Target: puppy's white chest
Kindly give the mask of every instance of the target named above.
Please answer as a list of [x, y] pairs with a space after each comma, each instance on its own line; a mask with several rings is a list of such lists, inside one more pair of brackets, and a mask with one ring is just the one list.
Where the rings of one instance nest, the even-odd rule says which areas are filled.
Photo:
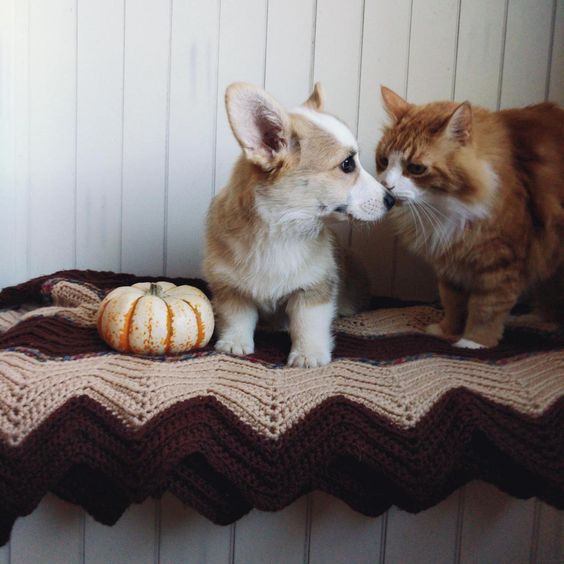
[[237, 271], [232, 273], [235, 279], [239, 278], [238, 285], [260, 302], [271, 302], [280, 299], [298, 288], [315, 284], [325, 280], [334, 261], [330, 241], [321, 242], [313, 241], [287, 240], [283, 238], [268, 238], [261, 241], [257, 241], [254, 249], [244, 257], [242, 248], [235, 251], [239, 256]]

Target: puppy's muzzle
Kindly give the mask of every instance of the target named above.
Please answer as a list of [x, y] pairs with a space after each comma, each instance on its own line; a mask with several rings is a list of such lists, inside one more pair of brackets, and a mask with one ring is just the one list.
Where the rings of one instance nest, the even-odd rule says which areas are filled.
[[384, 196], [383, 198], [384, 204], [386, 208], [388, 211], [395, 205], [396, 201], [396, 200], [388, 191]]

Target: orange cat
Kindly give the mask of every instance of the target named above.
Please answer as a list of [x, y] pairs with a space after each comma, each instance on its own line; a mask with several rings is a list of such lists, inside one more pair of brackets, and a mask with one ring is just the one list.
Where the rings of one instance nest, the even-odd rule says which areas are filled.
[[393, 122], [385, 129], [376, 151], [377, 178], [391, 191], [397, 202], [390, 216], [397, 226], [402, 240], [411, 250], [427, 259], [438, 275], [440, 296], [445, 312], [444, 318], [439, 324], [428, 326], [428, 333], [456, 338], [455, 346], [474, 348], [495, 346], [502, 337], [505, 319], [524, 291], [536, 290], [540, 297], [553, 300], [546, 309], [561, 321], [564, 317], [564, 251], [562, 243], [564, 232], [564, 110], [552, 103], [493, 112], [465, 103], [439, 102], [422, 105], [412, 105], [387, 88], [382, 87], [383, 101]]

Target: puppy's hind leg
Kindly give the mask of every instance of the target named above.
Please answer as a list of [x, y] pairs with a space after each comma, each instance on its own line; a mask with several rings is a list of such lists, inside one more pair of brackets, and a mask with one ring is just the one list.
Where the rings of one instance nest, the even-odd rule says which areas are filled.
[[214, 347], [218, 351], [238, 355], [252, 354], [254, 350], [254, 332], [258, 318], [258, 313], [255, 303], [251, 300], [237, 293], [226, 290], [214, 294], [213, 305], [217, 319], [218, 339]]
[[286, 308], [289, 318], [289, 327], [292, 344], [287, 366], [310, 368], [326, 365], [331, 361], [331, 353], [333, 346], [333, 339], [331, 331], [331, 327], [336, 311], [335, 294], [333, 290], [326, 300], [319, 300], [320, 292], [313, 290], [301, 290], [294, 293], [289, 300]]

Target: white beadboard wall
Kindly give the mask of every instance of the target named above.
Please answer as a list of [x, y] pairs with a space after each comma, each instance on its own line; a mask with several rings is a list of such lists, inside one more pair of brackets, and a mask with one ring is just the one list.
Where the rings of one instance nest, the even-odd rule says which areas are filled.
[[298, 500], [284, 510], [274, 513], [253, 511], [231, 526], [215, 526], [169, 494], [158, 500], [146, 500], [143, 504], [132, 506], [112, 528], [96, 522], [77, 507], [48, 494], [31, 515], [16, 521], [10, 543], [0, 550], [0, 563], [21, 564], [177, 564], [184, 563], [233, 564], [357, 564], [384, 562], [391, 564], [538, 564], [561, 564], [564, 560], [564, 513], [536, 500], [517, 500], [484, 483], [473, 481], [435, 507], [415, 515], [393, 508], [380, 517], [368, 518], [352, 511], [346, 504], [324, 493], [316, 492]]
[[[204, 220], [210, 198], [225, 184], [238, 150], [227, 123], [223, 101], [224, 88], [232, 81], [243, 80], [263, 85], [288, 108], [303, 102], [317, 79], [325, 83], [328, 110], [342, 117], [359, 136], [364, 166], [374, 171], [373, 154], [384, 119], [378, 86], [384, 83], [418, 103], [440, 98], [468, 99], [493, 109], [551, 99], [564, 103], [564, 0], [222, 0], [0, 0], [0, 288], [63, 268], [107, 269], [141, 274], [200, 275]], [[376, 227], [337, 225], [340, 238], [359, 252], [371, 274], [374, 294], [426, 299], [435, 297], [435, 283], [429, 268], [401, 248], [386, 222]]]
[[[227, 125], [223, 101], [224, 88], [234, 79], [262, 84], [288, 108], [303, 102], [317, 79], [325, 84], [328, 110], [342, 117], [359, 136], [365, 168], [374, 171], [373, 153], [384, 119], [379, 92], [382, 82], [417, 103], [440, 98], [466, 99], [493, 109], [552, 99], [564, 104], [564, 0], [148, 0], [0, 0], [0, 288], [63, 268], [106, 269], [144, 274], [199, 275], [205, 213], [212, 195], [224, 185], [238, 150]], [[518, 501], [485, 484], [472, 483], [434, 508], [413, 517], [394, 508], [378, 519], [366, 519], [325, 494], [315, 493], [272, 515], [255, 511], [231, 527], [215, 527], [170, 496], [131, 508], [113, 529], [98, 524], [80, 510], [49, 495], [32, 515], [18, 521], [10, 544], [0, 550], [0, 563], [100, 562], [323, 562], [562, 562], [564, 558], [564, 514], [536, 500]], [[361, 254], [371, 274], [374, 294], [426, 299], [435, 297], [434, 279], [428, 268], [400, 247], [389, 225], [338, 227], [340, 237]]]

